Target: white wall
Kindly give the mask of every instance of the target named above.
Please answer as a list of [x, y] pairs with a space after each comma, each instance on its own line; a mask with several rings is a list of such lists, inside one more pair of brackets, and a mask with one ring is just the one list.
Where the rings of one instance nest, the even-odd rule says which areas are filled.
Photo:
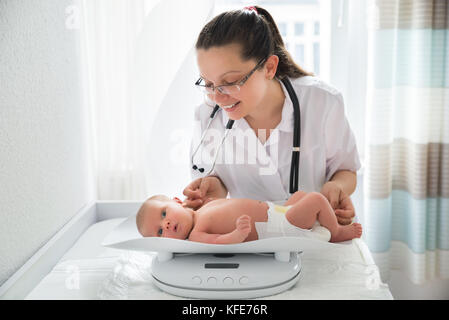
[[86, 135], [88, 131], [79, 72], [80, 68], [79, 31], [66, 28], [67, 9], [75, 1], [65, 0], [0, 0], [0, 286], [73, 216], [95, 196], [91, 181], [92, 176], [88, 144]]

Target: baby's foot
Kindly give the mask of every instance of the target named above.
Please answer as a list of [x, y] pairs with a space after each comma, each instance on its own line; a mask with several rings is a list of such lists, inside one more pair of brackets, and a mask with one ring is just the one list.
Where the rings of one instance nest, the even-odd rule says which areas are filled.
[[248, 236], [251, 231], [251, 217], [247, 215], [241, 215], [236, 221], [236, 227], [237, 231], [241, 234], [244, 239]]
[[352, 224], [344, 226], [339, 226], [335, 235], [332, 235], [330, 242], [339, 242], [349, 240], [356, 238], [360, 238], [362, 234], [362, 228], [361, 224], [357, 223], [352, 223]]

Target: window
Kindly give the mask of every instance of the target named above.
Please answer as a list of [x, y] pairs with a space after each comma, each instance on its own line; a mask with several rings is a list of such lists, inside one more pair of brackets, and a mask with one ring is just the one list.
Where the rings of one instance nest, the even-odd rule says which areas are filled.
[[316, 21], [315, 20], [314, 27], [314, 35], [319, 35], [320, 33], [320, 22]]
[[300, 23], [295, 23], [295, 36], [303, 36], [304, 34], [304, 23], [302, 22]]
[[295, 47], [295, 61], [300, 65], [304, 65], [304, 44], [296, 44]]
[[321, 43], [317, 42], [313, 44], [313, 56], [314, 66], [314, 70], [318, 75], [320, 72], [320, 44]]
[[280, 32], [283, 37], [287, 35], [287, 28], [286, 30], [287, 26], [286, 23], [282, 22], [278, 24], [278, 28]]

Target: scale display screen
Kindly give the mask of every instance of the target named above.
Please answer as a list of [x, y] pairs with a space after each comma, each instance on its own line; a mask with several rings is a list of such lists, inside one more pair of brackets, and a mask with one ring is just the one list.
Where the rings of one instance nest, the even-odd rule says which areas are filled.
[[235, 263], [207, 263], [203, 266], [207, 269], [237, 269], [239, 266], [239, 264]]

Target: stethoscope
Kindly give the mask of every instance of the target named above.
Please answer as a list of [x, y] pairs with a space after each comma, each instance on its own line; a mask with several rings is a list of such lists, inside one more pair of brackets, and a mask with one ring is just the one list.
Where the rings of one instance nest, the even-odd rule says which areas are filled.
[[[294, 113], [294, 126], [293, 139], [292, 156], [290, 174], [290, 188], [289, 192], [292, 194], [298, 191], [299, 171], [301, 130], [300, 119], [300, 105], [296, 94], [288, 77], [281, 78], [281, 80], [286, 88], [293, 105]], [[192, 168], [193, 170], [197, 170], [202, 173], [206, 170], [203, 169], [194, 164], [194, 158], [205, 138], [208, 130], [216, 115], [220, 107], [216, 104], [209, 118], [208, 123], [202, 135], [199, 143], [192, 154], [191, 158]], [[226, 124], [225, 131], [220, 144], [215, 154], [211, 169], [203, 176], [208, 176], [213, 170], [220, 150], [227, 136], [232, 128], [234, 121], [230, 119]]]

